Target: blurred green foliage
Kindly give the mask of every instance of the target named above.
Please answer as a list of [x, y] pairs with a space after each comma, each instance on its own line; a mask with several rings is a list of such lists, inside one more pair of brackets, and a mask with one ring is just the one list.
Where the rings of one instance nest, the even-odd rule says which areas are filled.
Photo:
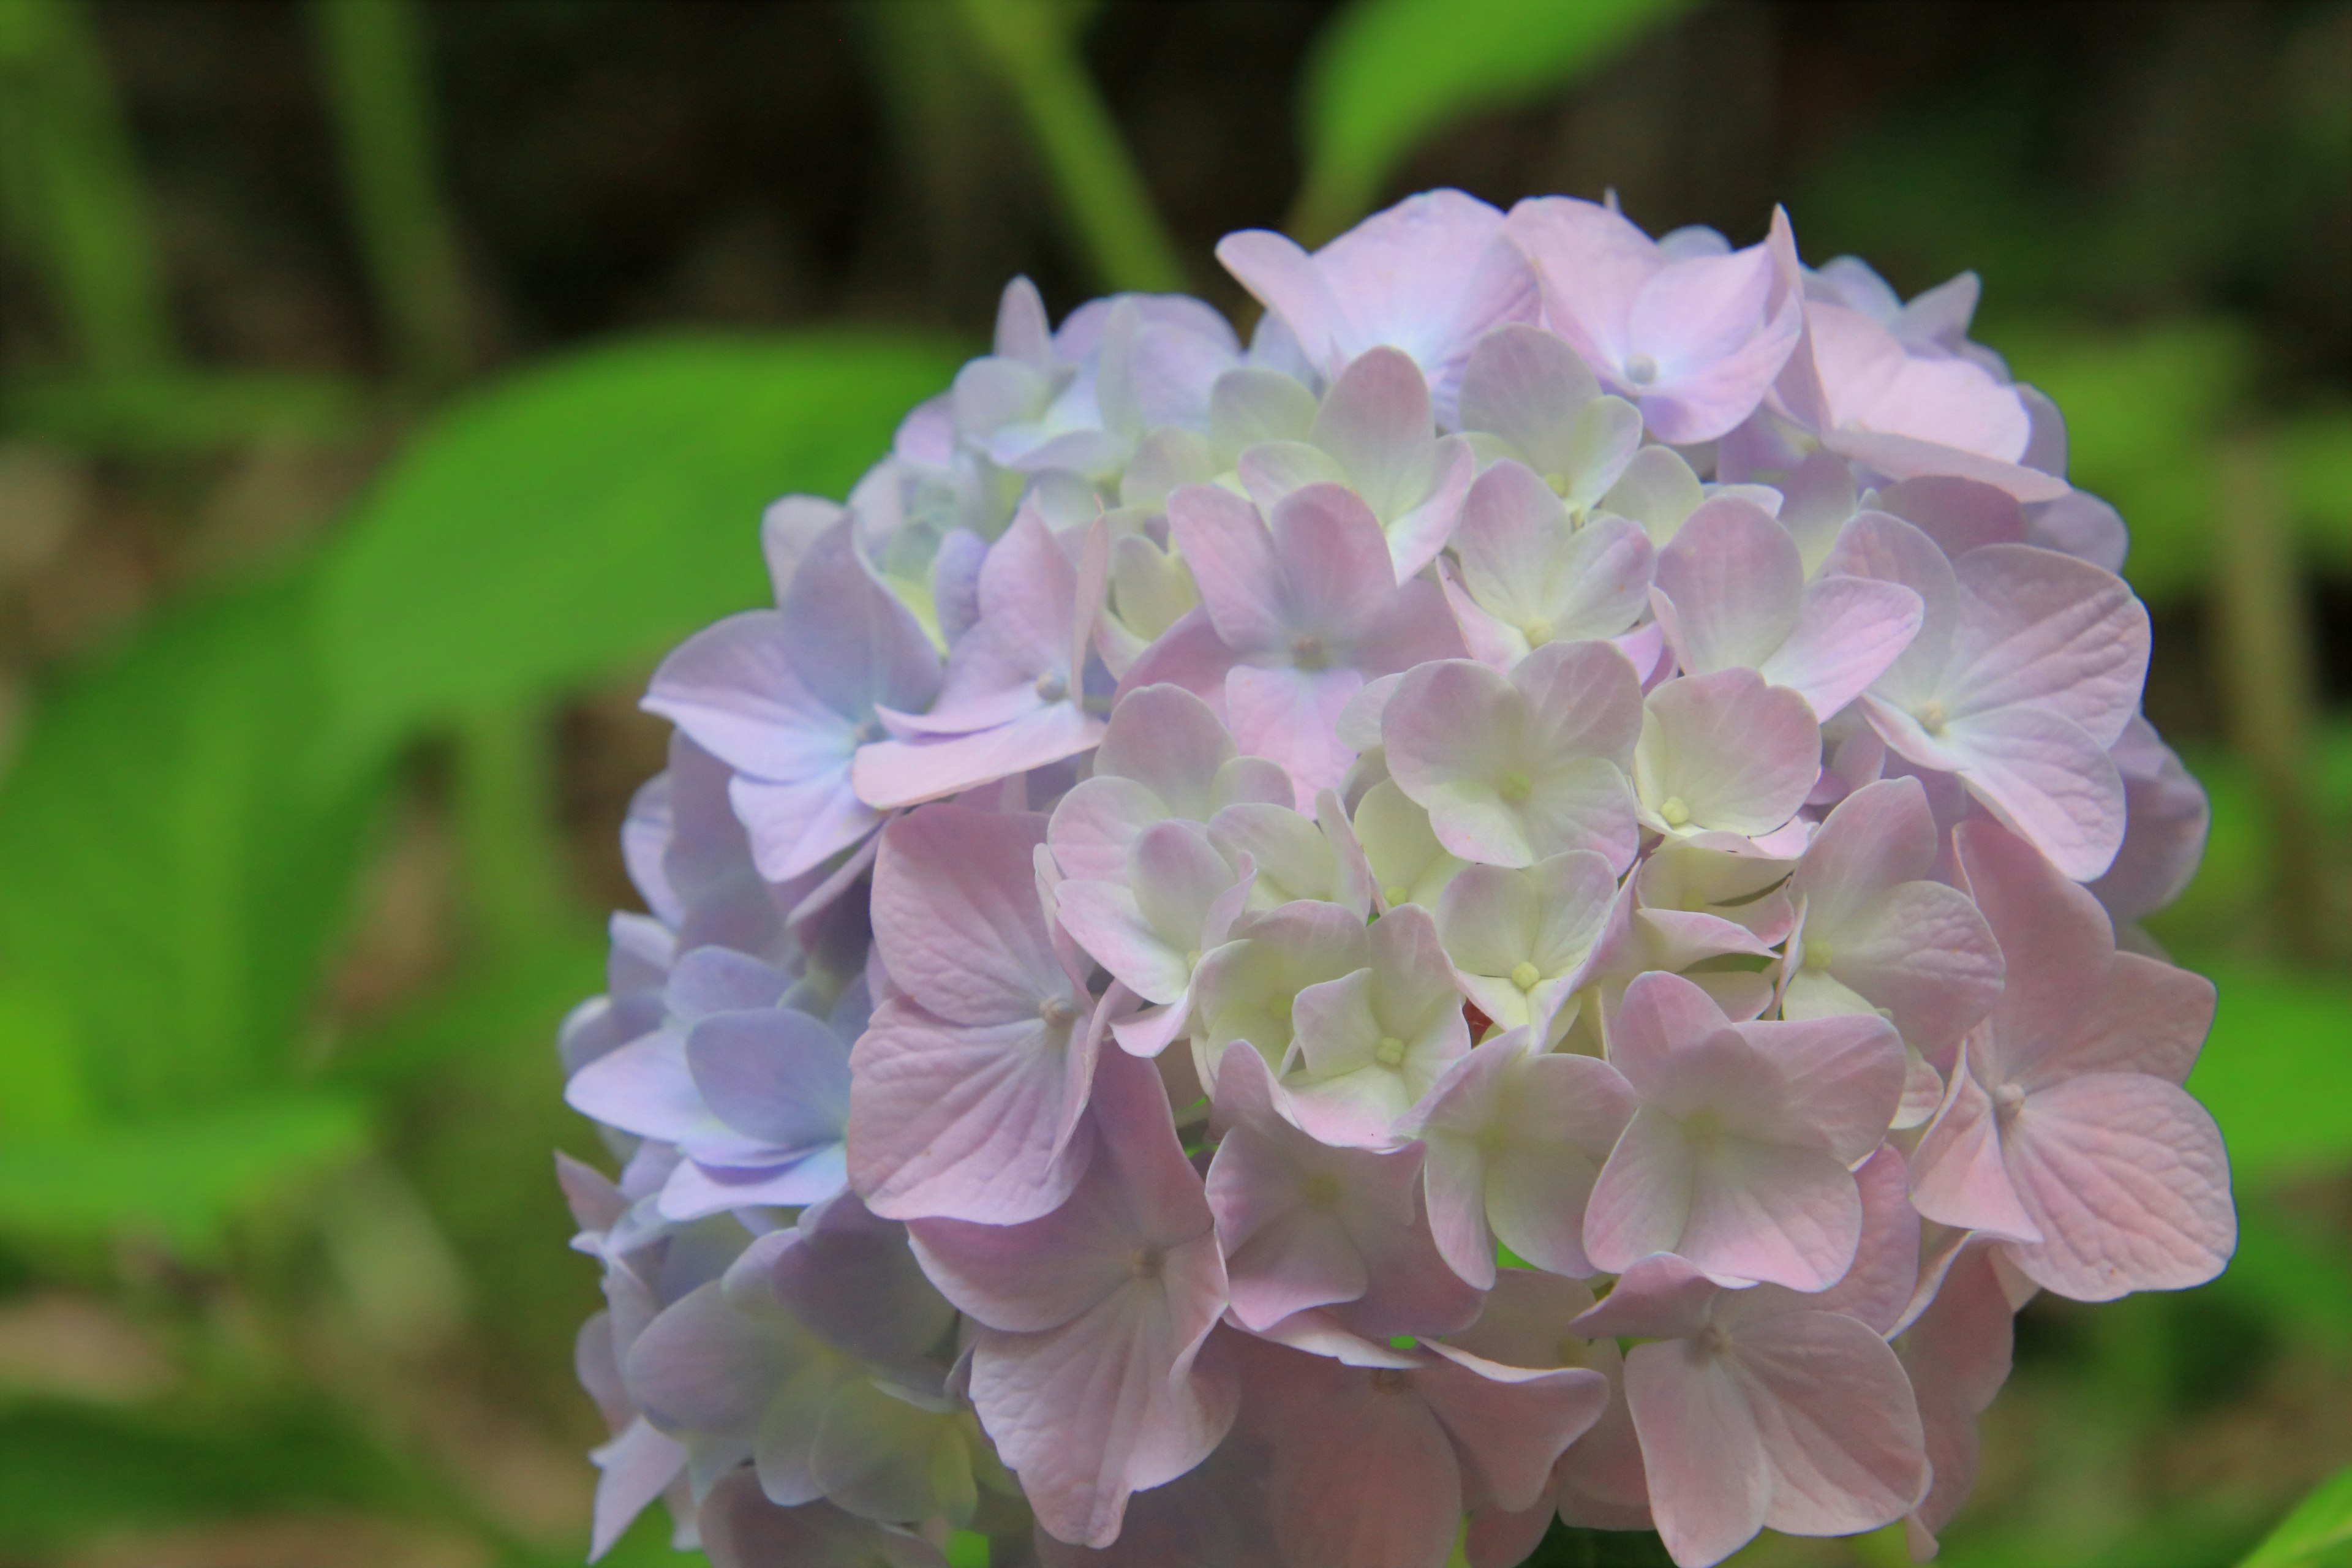
[[[556, 714], [583, 695], [626, 687], [688, 630], [763, 597], [754, 521], [780, 492], [844, 493], [909, 406], [944, 386], [963, 348], [940, 336], [841, 330], [636, 338], [551, 353], [425, 405], [491, 357], [437, 162], [427, 15], [405, 0], [317, 0], [311, 17], [348, 211], [391, 374], [200, 363], [178, 343], [132, 135], [83, 0], [0, 0], [0, 224], [62, 328], [54, 350], [0, 368], [0, 434], [118, 467], [165, 500], [190, 466], [250, 448], [396, 442], [396, 452], [326, 540], [278, 552], [266, 573], [196, 582], [112, 647], [47, 681], [0, 786], [0, 1562], [56, 1560], [102, 1533], [300, 1511], [386, 1517], [458, 1537], [499, 1563], [575, 1562], [583, 1515], [522, 1527], [480, 1500], [474, 1463], [436, 1429], [564, 1418], [564, 1442], [584, 1446], [567, 1338], [593, 1297], [547, 1172], [547, 1147], [595, 1148], [560, 1103], [549, 1038], [564, 1006], [598, 985], [604, 953], [557, 826]], [[2298, 548], [2322, 571], [2352, 573], [2352, 405], [2280, 374], [2281, 345], [2216, 286], [2185, 304], [2166, 292], [2186, 276], [2269, 286], [2293, 259], [2295, 220], [2352, 179], [2352, 84], [2298, 65], [2298, 45], [2237, 134], [2268, 177], [2200, 205], [2150, 177], [2093, 206], [2066, 207], [2044, 182], [2048, 89], [1998, 65], [1957, 100], [1906, 106], [1898, 132], [1848, 139], [1800, 194], [1802, 226], [1897, 260], [1969, 257], [2008, 302], [1982, 333], [2067, 411], [2075, 479], [2118, 505], [2135, 531], [2127, 574], [2167, 626], [2198, 613], [2235, 515], [2224, 444], [2260, 434]], [[2277, 1363], [2325, 1379], [2352, 1364], [2352, 1277], [2338, 1205], [2352, 1165], [2352, 972], [2286, 966], [2265, 944], [2278, 830], [2242, 757], [2188, 747], [2215, 814], [2205, 865], [2149, 934], [2221, 986], [2212, 1040], [2190, 1081], [2229, 1138], [2243, 1217], [2238, 1259], [2205, 1291], [2028, 1321], [2062, 1352], [2022, 1363], [2010, 1440], [2100, 1497], [1955, 1526], [1950, 1563], [2214, 1568], [2248, 1548], [2284, 1505], [2284, 1480], [2137, 1504], [2111, 1479], [2129, 1442], [2194, 1425]], [[1629, 58], [1688, 7], [1665, 0], [1359, 0], [1336, 7], [1308, 48], [1297, 119], [1305, 170], [1290, 226], [1312, 244], [1370, 209], [1429, 139], [1559, 97]], [[1099, 7], [1043, 0], [961, 0], [936, 18], [1009, 92], [1078, 254], [1108, 287], [1172, 287], [1187, 273], [1082, 52]], [[16, 1296], [121, 1314], [169, 1371], [110, 1404], [12, 1386], [5, 1320]], [[2310, 793], [2334, 886], [2352, 885], [2352, 727], [2336, 718], [2312, 735]], [[2317, 1491], [2247, 1564], [2346, 1562], [2352, 1472]], [[365, 915], [420, 897], [452, 929], [424, 959], [383, 960]], [[1654, 1540], [1555, 1532], [1541, 1564], [1657, 1560]], [[608, 1562], [688, 1564], [646, 1519]], [[2330, 47], [2328, 6], [2279, 13]], [[352, 997], [373, 964], [399, 979], [388, 996]]]
[[339, 758], [374, 758], [428, 721], [519, 698], [545, 698], [650, 659], [697, 626], [760, 601], [764, 582], [748, 520], [785, 491], [840, 495], [882, 448], [908, 409], [945, 384], [961, 356], [953, 346], [918, 340], [814, 336], [779, 341], [687, 339], [619, 344], [543, 364], [453, 405], [416, 435], [343, 529], [322, 566], [319, 632], [335, 709], [327, 746]]
[[2242, 1564], [2240, 1568], [2315, 1568], [2352, 1561], [2352, 1467], [2347, 1467], [2308, 1497]]
[[1320, 244], [1370, 209], [1396, 165], [1425, 139], [1465, 115], [1554, 95], [1603, 67], [1617, 51], [1680, 8], [1681, 0], [1488, 0], [1466, 6], [1456, 0], [1362, 0], [1342, 11], [1319, 37], [1301, 83], [1301, 127], [1307, 159], [1305, 179], [1285, 228], [1306, 245]]

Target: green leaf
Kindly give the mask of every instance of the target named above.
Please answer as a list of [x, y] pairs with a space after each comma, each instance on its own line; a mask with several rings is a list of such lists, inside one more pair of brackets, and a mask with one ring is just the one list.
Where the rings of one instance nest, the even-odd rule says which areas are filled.
[[452, 1060], [490, 1046], [528, 1040], [541, 1046], [551, 1063], [557, 1026], [566, 1012], [583, 998], [603, 990], [609, 942], [601, 931], [560, 938], [487, 971], [473, 973], [342, 1044], [330, 1069], [331, 1080], [374, 1095], [397, 1092]]
[[87, 1091], [82, 1080], [80, 1048], [69, 1014], [45, 993], [26, 983], [0, 980], [0, 1138], [68, 1131], [88, 1120]]
[[356, 1101], [338, 1096], [289, 1094], [131, 1122], [98, 1125], [66, 1133], [11, 1138], [0, 1146], [0, 1229], [51, 1237], [101, 1237], [129, 1228], [153, 1228], [178, 1244], [200, 1249], [213, 1241], [225, 1216], [288, 1191], [299, 1180], [354, 1155], [367, 1143], [367, 1120]]
[[1304, 243], [1319, 243], [1370, 210], [1386, 176], [1424, 138], [1472, 112], [1517, 105], [1559, 91], [1603, 65], [1641, 31], [1681, 9], [1679, 0], [1356, 0], [1328, 24], [1314, 44], [1303, 88], [1302, 118], [1307, 174], [1288, 227]]
[[2347, 1467], [2310, 1493], [2261, 1545], [2240, 1563], [2240, 1568], [2292, 1568], [2315, 1562], [2318, 1554], [2352, 1542], [2352, 1467]]
[[359, 509], [327, 564], [320, 619], [336, 711], [329, 753], [340, 763], [370, 758], [461, 710], [555, 692], [645, 662], [698, 626], [763, 597], [757, 531], [761, 507], [788, 490], [839, 495], [886, 450], [895, 426], [915, 404], [946, 385], [959, 357], [950, 345], [912, 339], [836, 335], [761, 340], [667, 338], [610, 346], [544, 364], [452, 407], [424, 430]]
[[361, 426], [366, 411], [362, 391], [355, 384], [336, 378], [278, 374], [152, 371], [26, 382], [11, 386], [0, 399], [0, 417], [16, 429], [48, 437], [75, 448], [137, 458], [205, 451], [262, 439], [328, 442], [351, 437]]
[[209, 1411], [201, 1417], [110, 1412], [68, 1404], [44, 1402], [0, 1410], [0, 1553], [48, 1552], [97, 1534], [252, 1514], [289, 1506], [381, 1507], [415, 1497], [416, 1489], [347, 1426], [317, 1410], [257, 1412], [230, 1422]]
[[69, 676], [39, 700], [22, 753], [0, 794], [0, 970], [31, 981], [68, 1016], [79, 1058], [79, 1079], [93, 1107], [121, 1116], [163, 1115], [288, 1081], [294, 1037], [316, 991], [321, 960], [341, 923], [378, 793], [372, 776], [323, 792], [292, 764], [320, 727], [322, 701], [310, 647], [305, 582], [291, 579], [169, 611], [126, 648]]
[[2300, 532], [2315, 557], [2340, 570], [2352, 565], [2352, 408], [2339, 406], [2301, 416], [2286, 423], [2279, 432], [2278, 449], [2283, 473]]
[[2281, 973], [2235, 964], [2202, 965], [2215, 982], [2220, 998], [2214, 1027], [2186, 1087], [2214, 1114], [2228, 1144], [2234, 1180], [2247, 1185], [2315, 1168], [2337, 1168], [2352, 1161], [2352, 1121], [2343, 1111], [2352, 1096], [2352, 982], [2335, 976]]

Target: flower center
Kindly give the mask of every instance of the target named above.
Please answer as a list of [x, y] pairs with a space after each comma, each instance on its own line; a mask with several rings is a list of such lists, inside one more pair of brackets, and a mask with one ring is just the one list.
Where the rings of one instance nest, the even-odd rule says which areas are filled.
[[1371, 1387], [1377, 1392], [1387, 1394], [1396, 1394], [1403, 1392], [1408, 1385], [1409, 1381], [1404, 1370], [1393, 1368], [1380, 1368], [1373, 1371], [1370, 1380]]
[[1329, 663], [1328, 650], [1321, 637], [1311, 634], [1302, 634], [1294, 637], [1290, 645], [1291, 660], [1297, 668], [1310, 672], [1323, 670]]
[[1504, 803], [1516, 806], [1524, 804], [1531, 795], [1531, 781], [1525, 773], [1514, 771], [1505, 774], [1496, 784], [1496, 794]]
[[1670, 827], [1680, 828], [1690, 824], [1692, 814], [1687, 804], [1681, 796], [1668, 796], [1659, 806], [1659, 816]]
[[1040, 700], [1048, 702], [1061, 701], [1067, 694], [1067, 682], [1062, 675], [1056, 672], [1048, 672], [1038, 677], [1034, 684], [1034, 689]]
[[1521, 961], [1514, 966], [1509, 974], [1510, 981], [1523, 992], [1530, 991], [1542, 980], [1542, 973], [1535, 964], [1528, 961]]
[[1128, 1271], [1131, 1278], [1141, 1280], [1158, 1279], [1164, 1270], [1165, 1256], [1163, 1250], [1156, 1247], [1146, 1246], [1135, 1249], [1129, 1254]]
[[1828, 969], [1832, 961], [1832, 952], [1827, 942], [1807, 942], [1803, 952], [1801, 968], [1807, 972], [1822, 972]]
[[1624, 369], [1627, 380], [1636, 386], [1645, 386], [1654, 382], [1658, 374], [1658, 367], [1654, 358], [1646, 354], [1635, 353], [1628, 357], [1624, 363]]
[[1922, 728], [1931, 735], [1942, 734], [1948, 721], [1948, 713], [1940, 699], [1930, 699], [1916, 710], [1916, 716]]
[[2014, 1118], [2021, 1110], [2025, 1098], [2025, 1091], [2016, 1083], [2003, 1085], [1995, 1091], [1992, 1098], [1997, 1115], [2003, 1123]]
[[1383, 900], [1392, 908], [1402, 905], [1411, 901], [1410, 890], [1401, 886], [1391, 886], [1382, 889]]
[[1277, 1022], [1286, 1027], [1290, 1026], [1296, 997], [1289, 995], [1277, 995], [1267, 1002], [1267, 1012]]
[[1040, 1005], [1039, 1016], [1049, 1026], [1057, 1029], [1066, 1027], [1076, 1020], [1076, 1009], [1069, 999], [1057, 995]]
[[1318, 1171], [1307, 1176], [1299, 1188], [1301, 1199], [1306, 1205], [1319, 1210], [1330, 1210], [1339, 1206], [1343, 1195], [1339, 1179], [1328, 1171]]
[[1554, 629], [1549, 619], [1538, 618], [1525, 624], [1521, 629], [1531, 648], [1543, 647], [1551, 640], [1554, 635]]
[[1373, 1053], [1376, 1060], [1385, 1066], [1393, 1068], [1402, 1063], [1405, 1055], [1405, 1043], [1399, 1037], [1388, 1035], [1380, 1040]]

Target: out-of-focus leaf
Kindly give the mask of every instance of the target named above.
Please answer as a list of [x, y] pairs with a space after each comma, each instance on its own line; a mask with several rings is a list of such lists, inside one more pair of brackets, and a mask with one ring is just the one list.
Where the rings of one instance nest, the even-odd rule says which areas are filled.
[[[2245, 765], [2233, 752], [2190, 748], [2183, 759], [2209, 795], [2212, 817], [2205, 854], [2193, 880], [2178, 902], [2146, 921], [2157, 940], [2179, 952], [2207, 954], [2237, 951], [2246, 934], [2263, 930], [2260, 904], [2265, 895], [2273, 830]], [[2310, 736], [2311, 799], [2334, 845], [2341, 846], [2352, 823], [2352, 724], [2338, 720], [2320, 723]]]
[[396, 1090], [462, 1054], [510, 1042], [541, 1039], [551, 1058], [556, 1025], [573, 1005], [603, 989], [607, 944], [600, 932], [585, 934], [522, 953], [493, 970], [466, 979], [345, 1042], [331, 1068], [331, 1080], [376, 1093]]
[[52, 1133], [70, 1130], [86, 1120], [88, 1110], [78, 1043], [70, 1016], [53, 999], [26, 984], [0, 982], [0, 1138]]
[[2320, 1561], [2320, 1554], [2352, 1543], [2352, 1467], [2347, 1467], [2310, 1493], [2262, 1544], [2241, 1563], [2240, 1568], [2294, 1568]]
[[2352, 1350], [2352, 1261], [2344, 1257], [2339, 1245], [2274, 1204], [2257, 1200], [2239, 1204], [2239, 1244], [2226, 1272], [2209, 1289], [2227, 1298], [2237, 1298], [2295, 1340], [2338, 1357]]
[[286, 1080], [298, 1026], [314, 994], [322, 955], [341, 925], [377, 793], [372, 777], [321, 790], [296, 764], [320, 726], [322, 707], [301, 580], [252, 588], [172, 611], [122, 651], [71, 676], [41, 698], [23, 751], [0, 794], [0, 967], [36, 984], [69, 1016], [81, 1053], [81, 1080], [94, 1106], [124, 1118], [174, 1113]]
[[2286, 423], [2277, 437], [2279, 460], [2296, 522], [2313, 555], [2339, 568], [2352, 566], [2352, 408], [2337, 407], [2307, 414]]
[[1671, 1559], [1654, 1531], [1620, 1531], [1571, 1528], [1555, 1521], [1525, 1568], [1671, 1568]]
[[1998, 344], [2020, 379], [2032, 383], [2054, 399], [2067, 419], [2070, 479], [2117, 506], [2131, 531], [2132, 545], [2125, 574], [2143, 597], [2159, 601], [2195, 590], [2216, 538], [2225, 536], [2228, 498], [2217, 492], [2215, 447], [2243, 396], [2252, 371], [2252, 344], [2246, 329], [2231, 321], [2179, 322], [2122, 337], [2011, 327], [2000, 332]]
[[1316, 41], [1304, 82], [1301, 112], [1307, 173], [1289, 227], [1303, 243], [1319, 243], [1369, 210], [1385, 176], [1424, 138], [1466, 113], [1519, 104], [1560, 89], [1604, 64], [1640, 31], [1681, 9], [1679, 0], [1357, 0], [1334, 17]]
[[787, 490], [838, 495], [884, 452], [899, 418], [952, 375], [957, 352], [935, 341], [835, 335], [770, 340], [668, 338], [606, 347], [542, 365], [454, 407], [424, 431], [364, 502], [327, 563], [321, 631], [336, 710], [328, 752], [339, 761], [376, 756], [423, 726], [467, 709], [547, 693], [650, 658], [688, 631], [762, 596], [756, 531], [761, 506]]
[[2209, 967], [2220, 995], [2215, 1025], [2187, 1087], [2214, 1115], [2228, 1144], [2234, 1179], [2250, 1184], [2301, 1170], [2338, 1165], [2352, 1160], [2352, 1120], [2345, 1111], [2352, 1094], [2352, 983], [2331, 975], [2286, 973], [2231, 963]]
[[43, 1236], [100, 1237], [128, 1228], [152, 1228], [176, 1243], [199, 1249], [211, 1242], [225, 1216], [288, 1190], [294, 1183], [355, 1154], [368, 1141], [367, 1120], [357, 1101], [340, 1096], [289, 1094], [130, 1122], [96, 1124], [70, 1132], [10, 1138], [0, 1143], [0, 1229]]
[[248, 1420], [226, 1423], [210, 1412], [203, 1419], [105, 1411], [83, 1405], [42, 1402], [0, 1410], [0, 1550], [11, 1553], [52, 1551], [98, 1533], [243, 1515], [289, 1506], [384, 1507], [400, 1505], [416, 1494], [414, 1486], [346, 1425], [311, 1410], [255, 1413]]
[[272, 374], [157, 371], [23, 383], [10, 387], [0, 400], [0, 417], [9, 426], [83, 450], [137, 457], [206, 451], [261, 438], [326, 442], [348, 437], [358, 429], [366, 411], [362, 390], [353, 383], [331, 377]]

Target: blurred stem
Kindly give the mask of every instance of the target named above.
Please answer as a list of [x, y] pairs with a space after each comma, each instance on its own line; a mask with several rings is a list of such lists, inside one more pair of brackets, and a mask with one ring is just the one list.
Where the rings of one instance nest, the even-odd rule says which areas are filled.
[[456, 734], [453, 805], [466, 883], [467, 923], [478, 956], [496, 963], [542, 945], [562, 925], [568, 907], [562, 845], [553, 826], [556, 799], [551, 740], [544, 717], [534, 705], [477, 710], [461, 719]]
[[1112, 289], [1159, 292], [1181, 291], [1186, 279], [1172, 240], [1154, 206], [1131, 154], [1073, 46], [1072, 8], [1051, 0], [954, 0], [971, 30], [1013, 92], [1049, 165], [1064, 211], [1103, 282]]
[[44, 268], [85, 366], [104, 374], [149, 371], [166, 365], [174, 355], [147, 203], [123, 112], [83, 0], [0, 0], [0, 208]]
[[394, 362], [405, 380], [429, 390], [446, 389], [462, 378], [473, 363], [471, 319], [455, 228], [437, 181], [422, 19], [411, 0], [314, 0], [313, 12], [360, 241]]
[[2310, 737], [2314, 716], [2312, 641], [2273, 451], [2266, 437], [2249, 433], [2227, 442], [2221, 453], [2220, 492], [2227, 507], [2218, 563], [2220, 680], [2234, 743], [2252, 769], [2266, 823], [2271, 854], [2270, 900], [2278, 939], [2290, 956], [2307, 963], [2318, 960], [2325, 951], [2322, 832], [2312, 797]]

